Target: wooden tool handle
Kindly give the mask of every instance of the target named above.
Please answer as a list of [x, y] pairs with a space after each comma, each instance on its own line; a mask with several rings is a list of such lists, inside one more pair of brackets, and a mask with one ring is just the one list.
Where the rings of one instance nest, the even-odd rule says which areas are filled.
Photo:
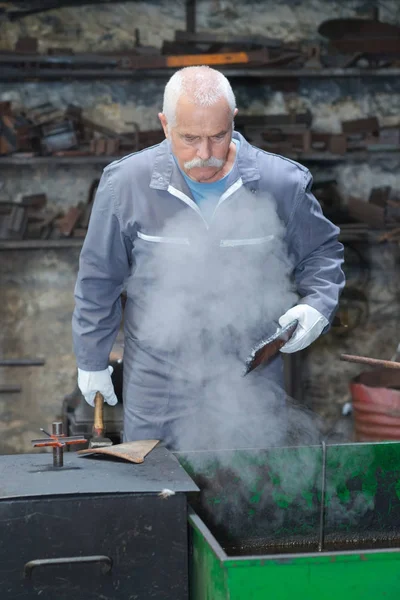
[[103, 417], [104, 409], [104, 399], [103, 395], [98, 391], [95, 396], [94, 405], [94, 420], [93, 431], [94, 435], [98, 436], [102, 436], [104, 432], [104, 421]]

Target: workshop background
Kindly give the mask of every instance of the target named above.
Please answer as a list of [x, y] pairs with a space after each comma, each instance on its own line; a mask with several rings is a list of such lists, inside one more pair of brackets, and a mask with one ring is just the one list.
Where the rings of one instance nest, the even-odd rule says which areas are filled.
[[[63, 397], [75, 390], [76, 370], [71, 339], [71, 318], [78, 259], [97, 183], [103, 167], [117, 157], [163, 139], [158, 119], [165, 84], [172, 71], [165, 55], [247, 51], [249, 63], [221, 65], [221, 70], [230, 78], [240, 110], [235, 127], [255, 144], [290, 157], [309, 167], [314, 177], [314, 191], [328, 217], [341, 226], [341, 239], [345, 245], [347, 283], [338, 314], [340, 322], [288, 366], [288, 390], [297, 401], [319, 413], [328, 429], [342, 419], [343, 406], [350, 399], [349, 381], [365, 367], [340, 361], [341, 352], [391, 360], [399, 343], [400, 282], [399, 273], [400, 207], [400, 3], [396, 0], [380, 2], [361, 0], [296, 0], [244, 2], [237, 0], [164, 1], [91, 3], [79, 7], [63, 1], [39, 3], [58, 7], [48, 11], [21, 14], [36, 2], [0, 2], [0, 302], [1, 306], [0, 359], [44, 359], [44, 366], [0, 367], [0, 454], [31, 452], [31, 440], [61, 414]], [[318, 31], [323, 22], [339, 18], [362, 18], [388, 24], [371, 32], [366, 28], [359, 47], [335, 45], [337, 32], [327, 27], [324, 35]], [[193, 34], [208, 34], [200, 45]], [[349, 440], [353, 430], [345, 428]]]

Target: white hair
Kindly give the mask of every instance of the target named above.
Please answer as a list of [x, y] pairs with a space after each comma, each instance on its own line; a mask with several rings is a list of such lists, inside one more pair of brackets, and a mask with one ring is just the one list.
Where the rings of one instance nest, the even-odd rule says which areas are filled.
[[176, 108], [178, 100], [182, 95], [188, 96], [193, 103], [198, 106], [211, 106], [217, 102], [220, 98], [225, 97], [233, 116], [236, 105], [235, 96], [228, 80], [221, 72], [204, 65], [204, 66], [185, 67], [174, 73], [165, 86], [163, 104], [163, 112], [169, 125], [174, 126], [176, 123]]

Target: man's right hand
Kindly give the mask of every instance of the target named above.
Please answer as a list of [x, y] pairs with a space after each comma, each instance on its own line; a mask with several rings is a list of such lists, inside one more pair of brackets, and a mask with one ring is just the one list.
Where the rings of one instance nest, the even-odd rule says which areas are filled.
[[103, 396], [105, 401], [111, 406], [117, 405], [118, 401], [114, 389], [111, 378], [113, 371], [113, 367], [109, 366], [107, 369], [100, 371], [85, 371], [78, 368], [78, 386], [86, 401], [89, 405], [94, 406], [94, 399], [97, 392], [100, 392]]

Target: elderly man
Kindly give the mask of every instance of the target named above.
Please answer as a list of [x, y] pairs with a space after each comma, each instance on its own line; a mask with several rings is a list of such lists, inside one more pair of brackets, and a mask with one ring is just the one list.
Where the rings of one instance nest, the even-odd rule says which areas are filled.
[[254, 344], [277, 329], [295, 320], [299, 321], [294, 336], [280, 351], [289, 353], [304, 349], [330, 327], [345, 280], [341, 268], [343, 249], [337, 239], [338, 229], [322, 215], [321, 208], [311, 192], [312, 177], [307, 169], [297, 163], [251, 146], [233, 127], [237, 111], [234, 94], [227, 79], [217, 71], [205, 66], [184, 68], [173, 75], [165, 87], [163, 112], [158, 115], [167, 138], [160, 144], [120, 159], [105, 168], [96, 196], [87, 236], [82, 250], [75, 294], [76, 303], [73, 319], [73, 338], [78, 367], [78, 385], [90, 405], [99, 390], [109, 405], [116, 403], [107, 360], [122, 319], [120, 293], [126, 288], [127, 298], [124, 314], [124, 441], [149, 438], [161, 439], [172, 448], [230, 447], [280, 444], [284, 439], [285, 422], [282, 355], [243, 378], [243, 365]]

